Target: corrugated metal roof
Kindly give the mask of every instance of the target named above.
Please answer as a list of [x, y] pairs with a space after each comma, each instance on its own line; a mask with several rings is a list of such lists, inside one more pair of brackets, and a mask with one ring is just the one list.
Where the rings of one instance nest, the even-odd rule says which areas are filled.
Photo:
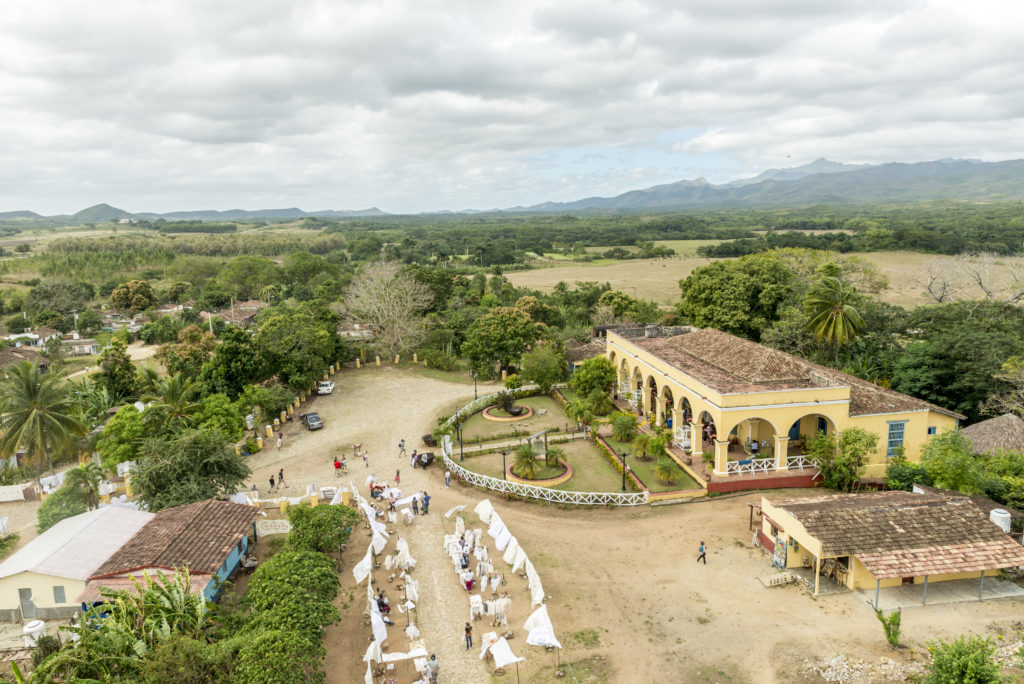
[[24, 572], [30, 572], [74, 579], [85, 580], [153, 518], [154, 514], [125, 507], [111, 506], [98, 509], [63, 520], [30, 542], [0, 565], [0, 579]]

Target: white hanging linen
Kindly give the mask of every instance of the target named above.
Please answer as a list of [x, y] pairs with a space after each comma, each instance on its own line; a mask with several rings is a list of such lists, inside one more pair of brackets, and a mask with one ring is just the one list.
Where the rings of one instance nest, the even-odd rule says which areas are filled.
[[379, 611], [375, 611], [371, 616], [371, 623], [373, 635], [376, 641], [382, 643], [387, 640], [387, 628]]
[[394, 562], [393, 557], [390, 553], [389, 555], [385, 556], [384, 563], [384, 567], [388, 570], [392, 569]]
[[505, 525], [501, 518], [496, 513], [492, 517], [488, 530], [488, 534], [493, 538], [497, 538], [501, 532]]
[[420, 632], [415, 624], [411, 624], [406, 628], [405, 632], [410, 641], [420, 638]]
[[387, 514], [387, 519], [389, 523], [394, 524], [396, 523], [397, 519], [395, 512], [391, 511], [390, 510]]
[[374, 554], [380, 554], [387, 543], [387, 538], [379, 532], [374, 531], [372, 537], [371, 546]]
[[484, 634], [481, 640], [481, 651], [479, 657], [481, 660], [485, 657], [490, 648], [498, 639], [496, 632], [489, 632]]
[[364, 678], [364, 684], [374, 684], [374, 680], [371, 669], [371, 667], [368, 663], [366, 672]]
[[492, 592], [496, 590], [500, 582], [500, 578], [497, 574], [495, 576], [491, 578], [491, 586]]
[[520, 548], [516, 538], [512, 536], [504, 552], [503, 559], [507, 564], [512, 565]]
[[363, 510], [367, 517], [371, 521], [376, 519], [376, 512], [374, 508], [368, 504], [365, 500], [361, 500], [359, 503], [360, 508]]
[[362, 583], [370, 573], [372, 569], [372, 551], [369, 547], [363, 559], [353, 567], [353, 573], [357, 584]]
[[546, 605], [542, 605], [530, 615], [523, 627], [529, 632], [526, 641], [528, 644], [541, 646], [551, 646], [562, 648], [555, 636], [552, 624], [548, 615]]
[[330, 505], [338, 505], [342, 503], [342, 493], [344, 490], [342, 487], [338, 487], [335, 493], [330, 502]]
[[478, 516], [481, 521], [485, 524], [489, 523], [494, 510], [492, 505], [488, 499], [483, 499], [478, 503], [474, 509], [474, 511]]
[[512, 572], [517, 573], [522, 568], [528, 560], [528, 558], [524, 550], [520, 546], [513, 561], [512, 566]]
[[497, 668], [503, 668], [526, 659], [518, 657], [513, 653], [505, 638], [503, 637], [490, 646], [490, 651], [493, 657]]
[[495, 542], [495, 546], [498, 551], [504, 551], [507, 546], [513, 537], [507, 527], [502, 529], [502, 531], [496, 539]]
[[455, 523], [455, 530], [457, 535], [462, 536], [465, 532], [465, 519], [461, 516], [457, 516]]
[[376, 533], [378, 533], [385, 537], [386, 539], [389, 538], [389, 534], [387, 533], [385, 524], [378, 522], [372, 519], [369, 524], [371, 529]]
[[453, 507], [447, 511], [444, 515], [445, 518], [449, 518], [455, 513], [463, 510], [467, 507], [464, 503]]
[[419, 601], [418, 590], [418, 582], [410, 578], [406, 580], [406, 586], [405, 588], [407, 599], [411, 601]]
[[544, 591], [539, 577], [531, 561], [527, 561], [525, 565], [529, 588], [531, 593], [531, 605], [534, 606], [542, 604], [544, 600]]
[[379, 641], [374, 640], [370, 644], [366, 652], [363, 657], [363, 661], [368, 663], [373, 662], [381, 662], [383, 657]]
[[416, 494], [395, 501], [395, 507], [403, 506], [407, 504], [410, 504], [413, 500], [417, 498]]

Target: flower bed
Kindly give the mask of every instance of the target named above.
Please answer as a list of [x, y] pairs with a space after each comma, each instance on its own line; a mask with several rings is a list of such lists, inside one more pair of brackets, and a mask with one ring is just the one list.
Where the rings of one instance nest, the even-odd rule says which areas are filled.
[[573, 469], [565, 460], [559, 459], [559, 462], [565, 471], [561, 474], [551, 478], [541, 479], [527, 479], [516, 476], [512, 471], [513, 463], [508, 464], [506, 468], [506, 478], [511, 481], [541, 487], [554, 487], [563, 484], [572, 478], [573, 474]]

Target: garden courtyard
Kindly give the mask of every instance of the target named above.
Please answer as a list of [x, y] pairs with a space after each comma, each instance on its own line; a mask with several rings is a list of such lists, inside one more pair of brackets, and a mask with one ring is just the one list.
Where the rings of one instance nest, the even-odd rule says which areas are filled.
[[[414, 573], [421, 583], [421, 600], [415, 617], [430, 650], [441, 663], [441, 682], [514, 682], [515, 672], [497, 678], [462, 642], [462, 628], [468, 617], [466, 593], [457, 583], [442, 545], [443, 535], [454, 532], [454, 520], [442, 517], [447, 508], [465, 503], [467, 511], [487, 496], [533, 561], [543, 582], [550, 616], [561, 645], [560, 662], [571, 664], [571, 676], [554, 679], [554, 654], [526, 644], [522, 625], [529, 613], [529, 596], [516, 583], [510, 622], [513, 652], [525, 658], [519, 671], [521, 682], [616, 682], [641, 681], [736, 682], [822, 682], [806, 665], [842, 654], [851, 662], [921, 662], [926, 642], [970, 631], [1013, 640], [1021, 605], [1016, 599], [907, 609], [903, 614], [903, 642], [914, 650], [890, 651], [871, 608], [851, 592], [813, 599], [798, 585], [764, 588], [757, 577], [773, 572], [769, 557], [751, 545], [747, 504], [759, 500], [762, 492], [697, 499], [679, 505], [582, 509], [513, 501], [455, 482], [446, 490], [441, 466], [412, 470], [396, 451], [400, 438], [422, 449], [418, 437], [434, 427], [436, 415], [473, 400], [473, 381], [451, 382], [398, 368], [370, 368], [339, 373], [335, 395], [315, 398], [307, 405], [324, 416], [325, 429], [310, 433], [290, 424], [283, 450], [268, 449], [253, 457], [254, 482], [265, 488], [268, 476], [283, 467], [296, 490], [312, 480], [334, 482], [329, 458], [359, 442], [370, 452], [369, 468], [357, 463], [350, 478], [361, 487], [369, 472], [389, 479], [400, 468], [403, 488], [429, 491], [433, 499], [430, 513], [399, 529], [419, 563]], [[362, 528], [354, 534], [343, 555], [342, 587], [337, 603], [343, 618], [325, 633], [327, 682], [363, 683], [365, 652], [370, 631], [364, 615], [366, 585], [354, 585], [351, 569], [365, 552], [368, 537]], [[401, 650], [405, 616], [399, 614], [390, 650]], [[615, 477], [594, 474], [592, 482], [621, 487], [621, 476], [608, 464]], [[570, 463], [576, 468], [584, 442], [566, 444]], [[699, 541], [709, 544], [708, 565], [695, 563]], [[815, 494], [815, 489], [767, 492], [777, 497]], [[485, 622], [474, 622], [476, 641], [487, 628]], [[470, 514], [469, 527], [480, 526]]]

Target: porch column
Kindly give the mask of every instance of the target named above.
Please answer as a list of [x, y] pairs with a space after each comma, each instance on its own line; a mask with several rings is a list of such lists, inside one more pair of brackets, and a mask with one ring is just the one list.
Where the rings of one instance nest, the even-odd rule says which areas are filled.
[[788, 435], [783, 436], [775, 435], [774, 439], [775, 461], [775, 466], [777, 471], [781, 471], [788, 470]]
[[714, 474], [719, 475], [727, 475], [728, 451], [729, 442], [728, 437], [724, 440], [716, 438], [714, 441], [715, 447], [715, 459]]
[[[682, 416], [683, 416], [682, 410], [677, 408], [672, 408], [672, 426], [673, 442], [676, 442], [676, 435], [681, 435], [681, 429], [684, 425]], [[691, 437], [691, 450], [692, 448], [692, 435]]]
[[820, 557], [816, 556], [815, 559], [815, 571], [814, 594], [816, 597], [819, 593], [820, 567]]
[[690, 423], [691, 431], [691, 451], [695, 454], [703, 454], [704, 447], [703, 442], [703, 425], [701, 421], [697, 419], [693, 419]]

